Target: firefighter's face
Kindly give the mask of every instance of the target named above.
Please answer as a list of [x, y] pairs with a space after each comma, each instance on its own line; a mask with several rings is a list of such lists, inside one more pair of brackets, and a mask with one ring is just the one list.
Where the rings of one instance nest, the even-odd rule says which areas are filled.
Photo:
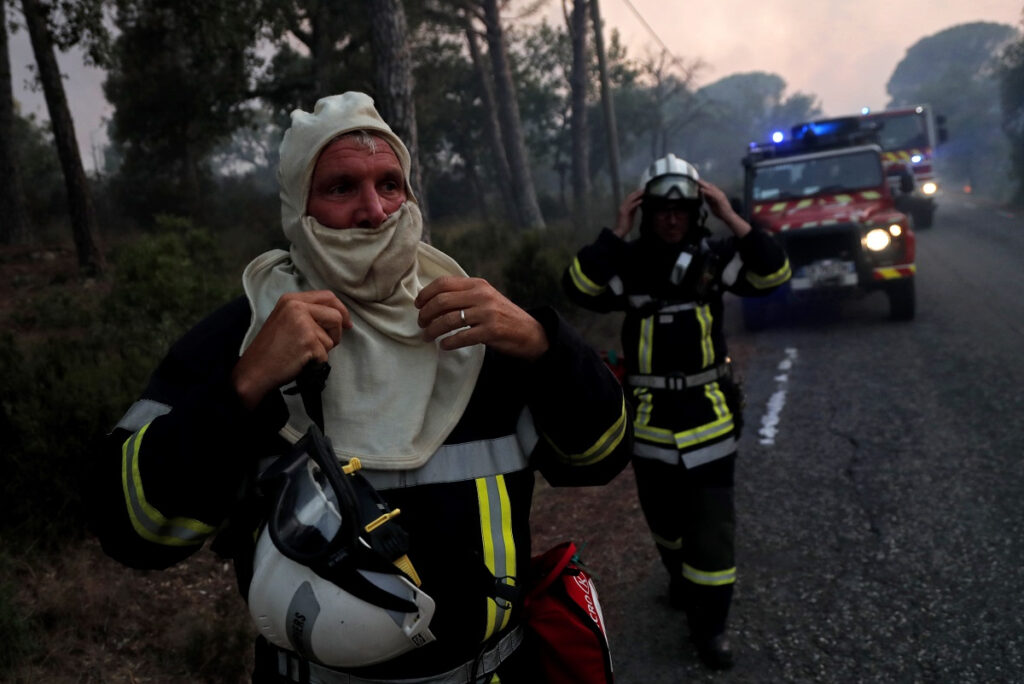
[[406, 199], [404, 176], [400, 162], [389, 144], [381, 138], [373, 136], [375, 145], [372, 150], [364, 146], [354, 137], [344, 137], [334, 141], [324, 148], [319, 156], [314, 169], [307, 204], [307, 213], [327, 228], [346, 229], [355, 227], [376, 228], [391, 214], [400, 208]]
[[656, 236], [662, 241], [668, 244], [675, 244], [683, 241], [689, 227], [690, 219], [690, 209], [687, 204], [683, 202], [665, 201], [653, 203], [649, 206], [651, 228]]

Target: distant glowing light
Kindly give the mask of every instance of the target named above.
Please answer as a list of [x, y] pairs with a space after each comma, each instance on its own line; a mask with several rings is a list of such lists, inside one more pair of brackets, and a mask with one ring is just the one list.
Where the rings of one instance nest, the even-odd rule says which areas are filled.
[[920, 106], [919, 106], [915, 108], [915, 113], [920, 114], [921, 114], [924, 112], [924, 108]]
[[919, 164], [923, 159], [922, 155], [918, 154], [913, 154], [911, 157], [911, 162], [915, 164]]
[[923, 184], [921, 188], [923, 194], [928, 195], [932, 195], [936, 193], [938, 188], [936, 182], [928, 181]]
[[861, 112], [862, 115], [866, 115], [870, 113], [871, 110], [870, 107], [862, 107]]
[[781, 143], [784, 139], [784, 134], [780, 131], [776, 131], [772, 133], [771, 138], [774, 143]]

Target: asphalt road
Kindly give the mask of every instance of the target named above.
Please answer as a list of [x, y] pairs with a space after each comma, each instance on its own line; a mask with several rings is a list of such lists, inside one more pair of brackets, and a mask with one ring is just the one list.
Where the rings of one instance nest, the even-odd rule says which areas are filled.
[[[667, 682], [1024, 682], [1024, 257], [1024, 219], [961, 197], [945, 199], [932, 228], [918, 232], [917, 316], [912, 322], [891, 322], [883, 293], [812, 311], [753, 335], [742, 330], [736, 300], [728, 304], [728, 326], [747, 387], [747, 421], [737, 469], [738, 579], [731, 620], [737, 666], [723, 674], [705, 671], [684, 645], [685, 620], [665, 604], [665, 579], [635, 504], [626, 505], [615, 521], [601, 521], [613, 541], [596, 534], [591, 547], [610, 633], [617, 679], [621, 684]], [[596, 497], [636, 499], [628, 471]], [[610, 533], [616, 525], [629, 528], [625, 542]], [[617, 546], [615, 559], [606, 558], [609, 543]], [[600, 518], [602, 505], [595, 505], [588, 515]]]

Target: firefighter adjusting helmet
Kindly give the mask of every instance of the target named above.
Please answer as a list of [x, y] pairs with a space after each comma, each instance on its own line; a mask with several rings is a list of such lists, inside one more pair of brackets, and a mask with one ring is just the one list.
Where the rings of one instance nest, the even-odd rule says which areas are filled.
[[399, 511], [391, 510], [360, 472], [357, 458], [340, 467], [328, 440], [314, 425], [289, 453], [270, 466], [260, 478], [261, 488], [270, 496], [272, 507], [254, 553], [253, 574], [248, 593], [248, 606], [258, 631], [274, 645], [297, 652], [300, 656], [329, 667], [361, 667], [388, 660], [434, 640], [429, 625], [434, 612], [435, 602], [418, 587], [419, 579], [406, 554], [409, 539], [392, 519]]
[[696, 202], [700, 200], [700, 188], [697, 182], [699, 178], [698, 172], [692, 164], [670, 153], [665, 156], [654, 161], [646, 168], [641, 176], [640, 186], [644, 191], [644, 197], [652, 199], [673, 200]]

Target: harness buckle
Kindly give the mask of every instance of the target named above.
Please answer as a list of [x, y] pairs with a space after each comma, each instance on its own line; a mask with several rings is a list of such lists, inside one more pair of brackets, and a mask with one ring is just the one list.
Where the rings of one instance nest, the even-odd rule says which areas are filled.
[[685, 374], [681, 372], [673, 372], [665, 376], [665, 386], [667, 390], [680, 391], [687, 388], [687, 378]]

